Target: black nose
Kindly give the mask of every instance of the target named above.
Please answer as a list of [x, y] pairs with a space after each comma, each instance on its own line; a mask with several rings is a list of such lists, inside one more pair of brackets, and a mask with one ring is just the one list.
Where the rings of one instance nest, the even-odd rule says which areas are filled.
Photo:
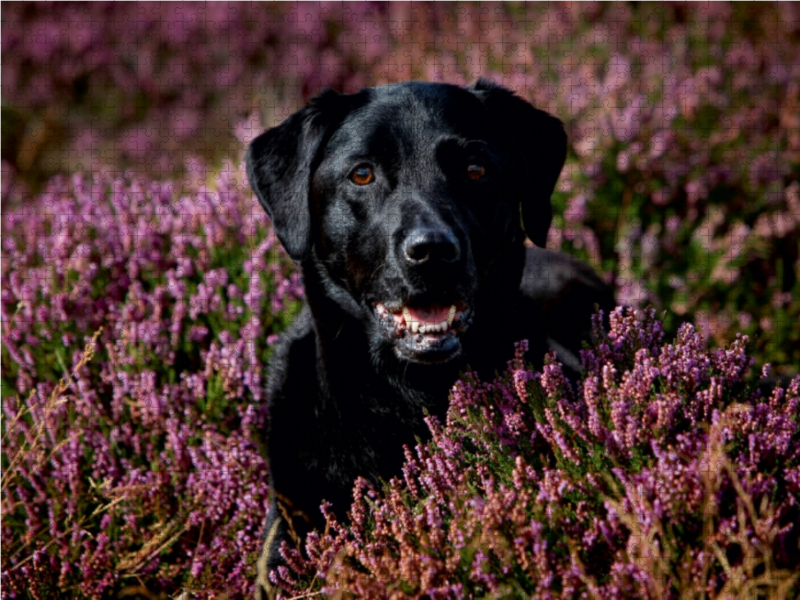
[[447, 230], [427, 228], [416, 228], [411, 231], [403, 242], [402, 247], [405, 260], [412, 265], [417, 265], [427, 262], [439, 261], [449, 263], [457, 261], [460, 256], [460, 245], [453, 233]]

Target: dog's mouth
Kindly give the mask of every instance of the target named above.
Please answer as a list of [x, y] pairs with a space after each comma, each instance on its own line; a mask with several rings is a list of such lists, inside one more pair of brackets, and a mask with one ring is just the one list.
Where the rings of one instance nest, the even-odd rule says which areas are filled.
[[461, 348], [459, 337], [472, 323], [472, 311], [466, 304], [459, 302], [448, 305], [411, 299], [407, 304], [396, 303], [387, 305], [380, 302], [375, 302], [375, 310], [383, 327], [395, 344], [395, 350], [399, 357], [415, 362], [426, 363], [438, 363], [448, 361], [460, 354]]

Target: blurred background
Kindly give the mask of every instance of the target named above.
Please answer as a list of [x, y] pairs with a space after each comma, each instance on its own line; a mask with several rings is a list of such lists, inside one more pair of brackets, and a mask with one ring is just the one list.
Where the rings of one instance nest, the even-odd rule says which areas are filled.
[[712, 343], [729, 342], [738, 331], [751, 335], [759, 360], [772, 362], [779, 373], [794, 374], [800, 362], [800, 289], [797, 277], [800, 234], [800, 5], [796, 3], [611, 3], [262, 3], [134, 3], [2, 3], [2, 148], [4, 210], [23, 204], [55, 174], [134, 169], [156, 179], [176, 179], [219, 164], [225, 156], [239, 162], [247, 142], [265, 128], [277, 124], [325, 87], [351, 93], [363, 87], [411, 79], [469, 84], [481, 75], [511, 88], [564, 121], [570, 134], [570, 156], [554, 199], [557, 216], [548, 246], [586, 258], [616, 288], [620, 301], [635, 306], [650, 304], [665, 312], [670, 333], [685, 319], [699, 325]]

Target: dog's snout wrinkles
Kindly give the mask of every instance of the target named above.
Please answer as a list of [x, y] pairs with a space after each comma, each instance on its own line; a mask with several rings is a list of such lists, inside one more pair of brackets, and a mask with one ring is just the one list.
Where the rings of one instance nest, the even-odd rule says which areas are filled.
[[439, 262], [452, 263], [460, 259], [460, 245], [454, 234], [447, 230], [428, 228], [416, 228], [409, 233], [402, 245], [403, 255], [406, 261], [412, 265], [417, 265], [428, 262]]

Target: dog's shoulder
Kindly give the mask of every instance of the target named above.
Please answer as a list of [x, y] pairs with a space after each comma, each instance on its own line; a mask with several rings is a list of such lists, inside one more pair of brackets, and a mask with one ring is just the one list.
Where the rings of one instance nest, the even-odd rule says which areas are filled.
[[613, 291], [589, 265], [566, 254], [534, 247], [528, 247], [521, 286], [522, 295], [533, 304], [537, 313], [543, 316], [544, 328], [550, 347], [558, 351], [562, 358], [568, 358], [565, 354], [569, 353], [577, 357], [583, 340], [591, 339], [591, 319], [597, 305], [603, 311], [605, 321], [616, 305]]
[[524, 294], [532, 299], [544, 301], [551, 299], [561, 300], [577, 296], [587, 296], [602, 305], [614, 302], [612, 290], [589, 265], [567, 254], [535, 247], [527, 247], [525, 265], [521, 287]]

